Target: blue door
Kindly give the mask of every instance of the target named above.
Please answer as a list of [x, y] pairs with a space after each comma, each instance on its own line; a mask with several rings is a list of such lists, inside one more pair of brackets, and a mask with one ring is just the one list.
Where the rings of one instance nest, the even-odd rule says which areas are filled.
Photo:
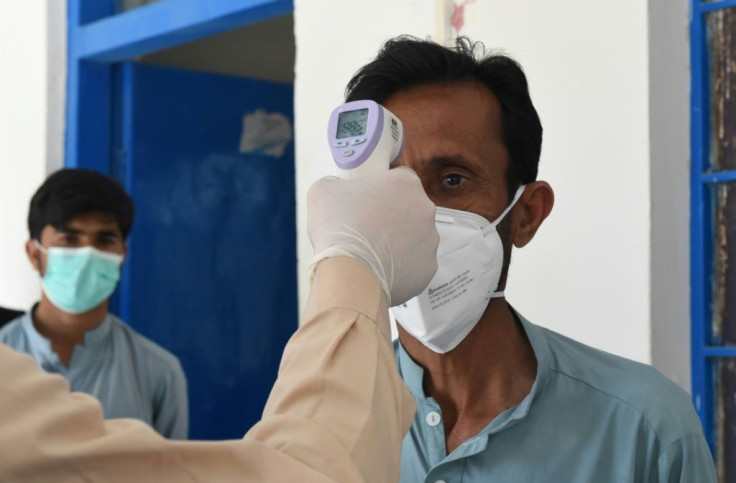
[[113, 171], [125, 183], [136, 203], [136, 215], [116, 308], [125, 321], [178, 356], [188, 377], [190, 409], [190, 439], [240, 438], [258, 419], [275, 378], [283, 347], [297, 326], [296, 245], [293, 142], [289, 142], [282, 154], [269, 155], [257, 150], [244, 155], [241, 151], [244, 117], [257, 111], [280, 114], [293, 121], [293, 85], [132, 63], [121, 66], [116, 120]]

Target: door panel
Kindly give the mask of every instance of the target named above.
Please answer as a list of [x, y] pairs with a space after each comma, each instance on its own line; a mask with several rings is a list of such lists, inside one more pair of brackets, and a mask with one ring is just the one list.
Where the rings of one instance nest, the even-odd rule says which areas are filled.
[[259, 109], [281, 113], [293, 121], [293, 86], [270, 82], [131, 63], [123, 65], [120, 101], [119, 154], [112, 171], [122, 176], [136, 203], [136, 216], [118, 300], [118, 309], [125, 321], [178, 356], [188, 377], [190, 404], [190, 439], [240, 438], [257, 421], [275, 377], [284, 345], [297, 326], [296, 249], [293, 141], [281, 157], [238, 153], [245, 115]]

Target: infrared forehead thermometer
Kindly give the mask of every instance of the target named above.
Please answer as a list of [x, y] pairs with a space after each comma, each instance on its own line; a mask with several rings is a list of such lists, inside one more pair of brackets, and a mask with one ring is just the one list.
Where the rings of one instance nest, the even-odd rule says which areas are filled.
[[360, 100], [346, 103], [334, 109], [330, 117], [328, 127], [328, 140], [332, 155], [340, 171], [341, 177], [350, 179], [367, 176], [388, 170], [391, 163], [398, 159], [401, 153], [404, 138], [402, 122], [387, 109], [373, 101], [367, 100]]

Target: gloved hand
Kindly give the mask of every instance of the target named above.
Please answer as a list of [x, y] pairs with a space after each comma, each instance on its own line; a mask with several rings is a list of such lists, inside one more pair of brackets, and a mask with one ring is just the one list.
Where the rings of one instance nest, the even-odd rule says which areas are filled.
[[309, 270], [311, 276], [318, 262], [325, 258], [337, 256], [349, 256], [362, 261], [369, 265], [380, 281], [391, 306], [402, 304], [425, 289], [437, 269], [436, 254], [439, 238], [435, 225], [435, 206], [427, 197], [417, 175], [410, 168], [397, 168], [378, 175], [350, 180], [334, 178], [324, 178], [316, 182], [310, 189], [308, 195], [308, 232], [314, 251]]

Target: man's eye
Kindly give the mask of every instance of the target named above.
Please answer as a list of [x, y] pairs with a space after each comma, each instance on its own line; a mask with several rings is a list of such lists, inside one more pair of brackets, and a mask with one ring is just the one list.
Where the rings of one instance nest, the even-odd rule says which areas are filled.
[[451, 186], [456, 186], [460, 184], [464, 181], [464, 177], [458, 174], [449, 174], [444, 176], [443, 180], [446, 185]]
[[79, 238], [75, 235], [64, 235], [62, 238], [62, 242], [68, 244], [73, 244], [77, 243], [78, 239]]

